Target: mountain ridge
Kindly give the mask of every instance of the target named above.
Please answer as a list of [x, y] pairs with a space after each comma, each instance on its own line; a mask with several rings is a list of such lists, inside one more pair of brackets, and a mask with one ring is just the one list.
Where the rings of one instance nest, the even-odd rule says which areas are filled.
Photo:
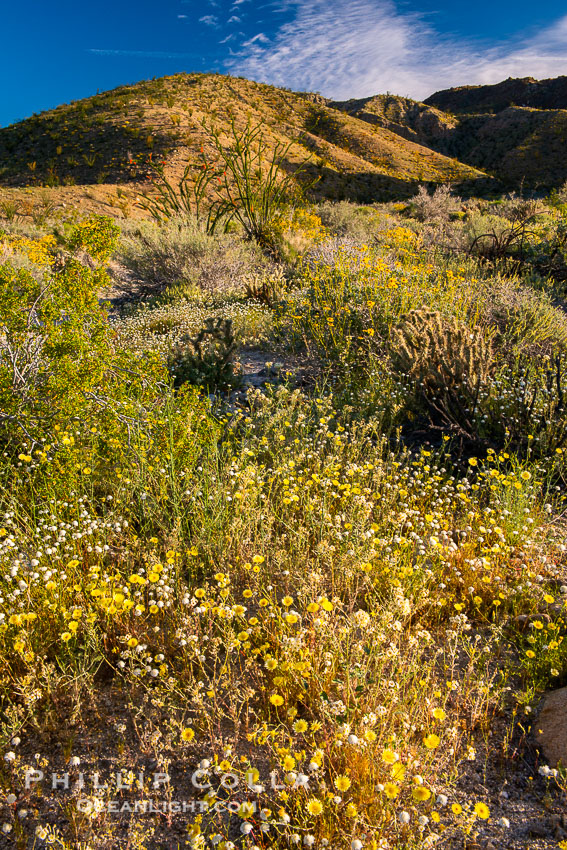
[[563, 155], [567, 139], [567, 76], [540, 81], [531, 78], [511, 78], [498, 84], [485, 86], [463, 86], [437, 92], [422, 102], [391, 95], [378, 95], [363, 99], [338, 102], [334, 105], [361, 119], [390, 129], [403, 137], [409, 138], [438, 152], [485, 171], [497, 178], [505, 189], [516, 189], [521, 186], [536, 189], [556, 188], [567, 180], [567, 161]]
[[567, 76], [538, 80], [532, 77], [514, 78], [510, 77], [496, 84], [456, 87], [438, 91], [425, 99], [424, 103], [447, 112], [463, 114], [463, 113], [498, 112], [511, 106], [529, 107], [537, 109], [567, 109]]
[[241, 128], [248, 122], [265, 124], [267, 143], [289, 145], [288, 167], [292, 168], [309, 154], [308, 177], [317, 180], [316, 197], [364, 202], [411, 197], [419, 183], [449, 183], [464, 192], [526, 188], [551, 189], [567, 181], [567, 161], [562, 153], [567, 143], [567, 76], [538, 81], [531, 77], [509, 79], [493, 85], [456, 87], [437, 92], [422, 102], [389, 94], [335, 101], [316, 93], [293, 91], [236, 77], [213, 74], [182, 73], [124, 86], [48, 110], [0, 130], [0, 185], [6, 187], [146, 183], [153, 163], [163, 162], [167, 175], [176, 180], [188, 163], [197, 166], [200, 149], [208, 143], [203, 123], [216, 126], [227, 139], [231, 121]]

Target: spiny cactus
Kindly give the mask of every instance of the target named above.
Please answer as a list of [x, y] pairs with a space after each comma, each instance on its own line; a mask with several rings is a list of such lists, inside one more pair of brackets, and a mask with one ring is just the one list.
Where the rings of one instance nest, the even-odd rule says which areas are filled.
[[439, 311], [415, 310], [409, 313], [399, 327], [393, 330], [391, 337], [391, 349], [394, 366], [401, 373], [406, 375], [416, 384], [419, 397], [426, 407], [434, 423], [473, 436], [475, 429], [473, 423], [481, 389], [490, 379], [493, 369], [492, 345], [479, 328], [471, 328], [456, 318], [446, 319]]
[[205, 324], [196, 337], [185, 336], [180, 344], [171, 352], [168, 364], [176, 388], [186, 383], [202, 386], [210, 392], [227, 389], [235, 386], [237, 382], [233, 366], [233, 358], [236, 347], [231, 319], [209, 317], [205, 320]]
[[282, 299], [286, 286], [286, 280], [284, 270], [281, 266], [277, 266], [273, 271], [268, 274], [256, 274], [247, 276], [244, 280], [246, 295], [259, 301], [270, 307]]

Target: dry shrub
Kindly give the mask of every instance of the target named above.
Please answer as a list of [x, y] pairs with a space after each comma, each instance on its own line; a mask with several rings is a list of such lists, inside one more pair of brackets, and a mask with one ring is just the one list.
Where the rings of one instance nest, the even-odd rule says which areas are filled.
[[548, 295], [520, 285], [513, 279], [496, 277], [479, 283], [478, 297], [476, 301], [480, 319], [484, 324], [496, 327], [504, 340], [508, 351], [538, 353], [548, 353], [554, 349], [567, 347], [567, 318], [564, 311], [555, 306]]
[[137, 223], [134, 227], [127, 225], [119, 251], [119, 260], [131, 273], [138, 285], [138, 290], [142, 296], [157, 296], [171, 286], [187, 285], [208, 292], [226, 291], [236, 288], [245, 274], [264, 265], [265, 261], [253, 244], [244, 242], [229, 234], [211, 235], [204, 232], [194, 219], [172, 219], [160, 224], [149, 222]]
[[453, 194], [451, 186], [446, 183], [435, 188], [434, 192], [431, 195], [423, 184], [419, 186], [417, 194], [412, 200], [412, 204], [414, 216], [419, 220], [423, 222], [436, 222], [449, 221], [452, 215], [460, 210], [462, 206], [462, 202], [461, 198]]
[[372, 242], [378, 234], [388, 223], [391, 227], [392, 217], [381, 214], [374, 207], [362, 206], [346, 201], [334, 202], [322, 202], [318, 207], [317, 211], [324, 226], [338, 237], [348, 239], [358, 243]]

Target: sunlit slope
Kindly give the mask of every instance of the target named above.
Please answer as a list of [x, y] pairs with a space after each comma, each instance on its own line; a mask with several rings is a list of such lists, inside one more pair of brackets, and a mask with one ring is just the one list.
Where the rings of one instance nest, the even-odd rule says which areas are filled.
[[36, 115], [0, 130], [0, 183], [6, 186], [127, 183], [146, 179], [150, 162], [165, 162], [166, 172], [175, 177], [188, 162], [197, 162], [202, 146], [207, 154], [207, 135], [202, 125], [204, 120], [226, 134], [233, 120], [237, 128], [263, 120], [267, 127], [266, 138], [271, 142], [292, 143], [289, 153], [290, 166], [311, 154], [310, 177], [318, 177], [317, 194], [329, 198], [348, 197], [365, 200], [411, 194], [419, 181], [463, 183], [485, 178], [482, 173], [388, 130], [332, 108], [320, 97], [299, 94], [239, 78], [216, 75], [180, 74], [122, 87]]

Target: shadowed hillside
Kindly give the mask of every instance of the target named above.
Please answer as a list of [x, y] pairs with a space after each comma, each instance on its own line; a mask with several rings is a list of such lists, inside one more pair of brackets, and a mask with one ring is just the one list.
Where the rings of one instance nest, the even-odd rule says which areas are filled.
[[495, 86], [463, 87], [436, 93], [422, 103], [391, 95], [386, 95], [329, 104], [373, 125], [388, 129], [405, 138], [489, 173], [498, 179], [503, 188], [513, 189], [523, 186], [540, 189], [549, 189], [560, 185], [567, 180], [567, 162], [563, 154], [567, 140], [567, 78], [562, 77], [555, 80], [508, 80]]
[[498, 112], [512, 106], [521, 106], [548, 110], [567, 108], [567, 75], [556, 78], [539, 80], [530, 77], [522, 78], [510, 78], [495, 85], [462, 86], [436, 92], [425, 100], [426, 104], [448, 112], [462, 114]]

